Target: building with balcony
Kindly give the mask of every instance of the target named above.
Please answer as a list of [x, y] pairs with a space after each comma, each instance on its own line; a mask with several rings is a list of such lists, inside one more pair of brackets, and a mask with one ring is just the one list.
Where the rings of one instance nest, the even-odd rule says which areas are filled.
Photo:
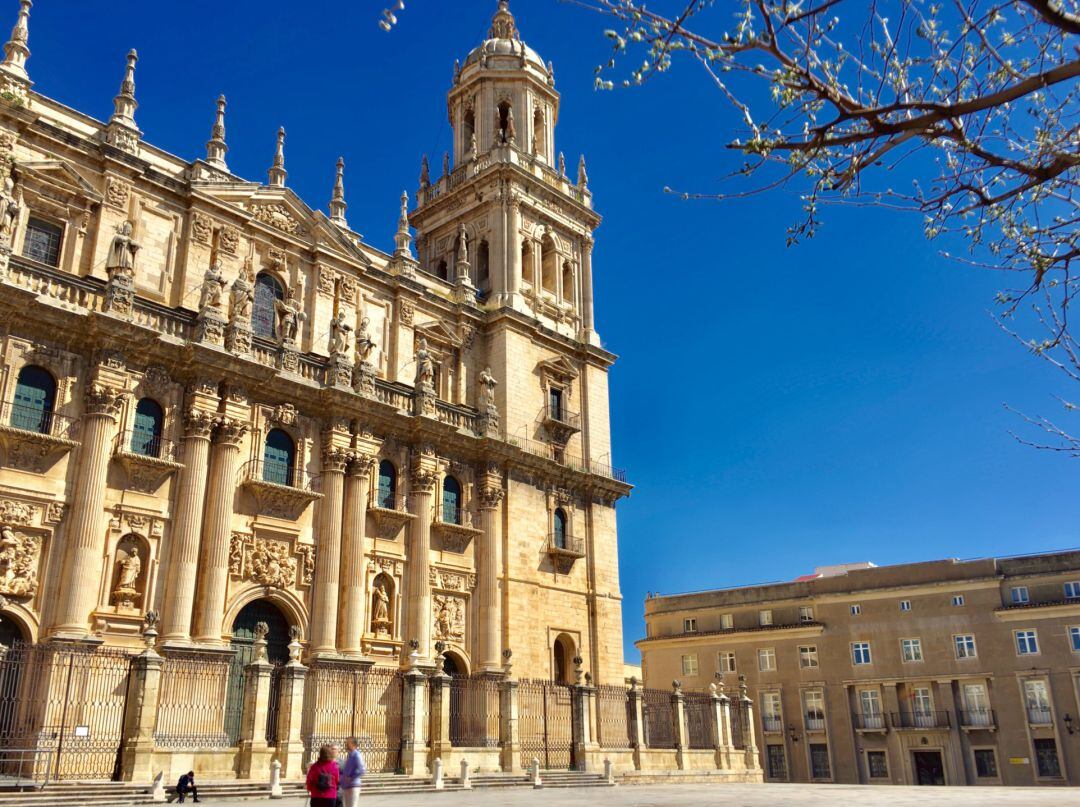
[[638, 641], [647, 688], [678, 678], [687, 690], [704, 691], [719, 680], [730, 686], [744, 675], [756, 700], [758, 746], [767, 781], [891, 784], [1062, 785], [1080, 782], [1080, 660], [1080, 551], [964, 561], [946, 560], [881, 567], [866, 563], [823, 568], [798, 580], [689, 594], [650, 597], [645, 603], [647, 636]]

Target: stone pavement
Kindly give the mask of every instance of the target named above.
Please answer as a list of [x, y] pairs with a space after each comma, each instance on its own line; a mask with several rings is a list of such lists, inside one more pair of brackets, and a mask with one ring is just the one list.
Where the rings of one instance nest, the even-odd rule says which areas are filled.
[[[548, 807], [552, 805], [571, 807], [695, 807], [702, 804], [723, 807], [794, 807], [848, 804], [863, 807], [984, 807], [1051, 807], [1080, 806], [1080, 791], [1066, 788], [937, 787], [771, 784], [729, 784], [717, 785], [620, 786], [613, 788], [483, 790], [360, 797], [363, 807]], [[269, 807], [304, 807], [306, 800], [284, 799], [275, 801], [203, 801], [210, 807]]]

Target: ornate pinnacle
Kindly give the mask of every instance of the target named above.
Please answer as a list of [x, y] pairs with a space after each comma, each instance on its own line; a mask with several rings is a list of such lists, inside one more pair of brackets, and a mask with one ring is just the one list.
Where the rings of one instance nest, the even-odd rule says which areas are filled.
[[114, 113], [110, 119], [110, 124], [120, 124], [133, 129], [137, 128], [134, 118], [134, 113], [138, 105], [135, 98], [135, 83], [134, 79], [135, 67], [138, 57], [134, 48], [127, 53], [125, 73], [118, 95], [114, 97]]
[[579, 160], [577, 182], [578, 187], [584, 189], [588, 183], [588, 175], [587, 175], [585, 159], [584, 155], [582, 154]]
[[412, 258], [411, 245], [411, 235], [408, 217], [408, 196], [407, 192], [403, 190], [401, 196], [401, 207], [397, 231], [394, 238], [396, 247], [394, 255], [397, 257], [408, 258]]
[[421, 169], [419, 179], [419, 184], [422, 189], [427, 188], [430, 184], [430, 173], [427, 155], [425, 154], [422, 158]]
[[284, 187], [287, 173], [284, 167], [284, 154], [283, 150], [285, 137], [285, 131], [284, 127], [279, 127], [277, 138], [276, 149], [272, 166], [268, 171], [269, 183], [271, 186]]
[[343, 157], [339, 157], [336, 166], [336, 176], [331, 199], [329, 205], [331, 222], [344, 228], [348, 227], [345, 215], [347, 205], [345, 201], [343, 179], [344, 162]]
[[519, 37], [516, 27], [515, 20], [512, 14], [509, 10], [509, 4], [508, 0], [499, 0], [497, 10], [492, 20], [492, 24], [489, 33], [489, 38], [494, 39], [518, 39]]
[[211, 138], [206, 144], [207, 156], [207, 162], [216, 168], [225, 171], [229, 171], [225, 160], [225, 155], [228, 149], [225, 140], [225, 118], [226, 98], [222, 93], [217, 100], [217, 109], [215, 121], [212, 127]]
[[28, 25], [29, 13], [32, 6], [32, 0], [20, 0], [20, 7], [16, 23], [12, 30], [9, 41], [4, 45], [5, 56], [2, 65], [4, 71], [28, 83], [29, 77], [24, 65], [31, 54], [27, 46], [28, 40]]

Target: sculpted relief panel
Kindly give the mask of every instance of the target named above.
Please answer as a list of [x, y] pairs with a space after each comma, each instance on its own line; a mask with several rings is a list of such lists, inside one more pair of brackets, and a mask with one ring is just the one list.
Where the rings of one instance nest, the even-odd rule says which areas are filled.
[[462, 643], [465, 637], [465, 602], [464, 598], [452, 595], [435, 595], [432, 599], [432, 636], [435, 641], [452, 641]]
[[0, 528], [0, 594], [18, 597], [31, 596], [36, 592], [38, 584], [38, 576], [37, 572], [41, 549], [41, 537], [17, 532], [7, 523]]

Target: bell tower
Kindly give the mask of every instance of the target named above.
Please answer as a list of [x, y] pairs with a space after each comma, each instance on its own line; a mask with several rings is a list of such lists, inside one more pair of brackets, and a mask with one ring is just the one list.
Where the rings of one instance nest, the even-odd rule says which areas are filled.
[[443, 157], [443, 175], [433, 178], [426, 156], [422, 164], [416, 208], [409, 218], [416, 229], [420, 269], [450, 284], [457, 299], [475, 299], [490, 308], [507, 307], [537, 319], [564, 337], [599, 346], [593, 323], [591, 262], [592, 232], [601, 220], [593, 211], [582, 157], [574, 180], [566, 176], [566, 160], [557, 150], [555, 132], [560, 104], [552, 67], [522, 40], [507, 0], [499, 0], [487, 38], [454, 67], [453, 85], [447, 96], [448, 117], [453, 131], [452, 151]]

